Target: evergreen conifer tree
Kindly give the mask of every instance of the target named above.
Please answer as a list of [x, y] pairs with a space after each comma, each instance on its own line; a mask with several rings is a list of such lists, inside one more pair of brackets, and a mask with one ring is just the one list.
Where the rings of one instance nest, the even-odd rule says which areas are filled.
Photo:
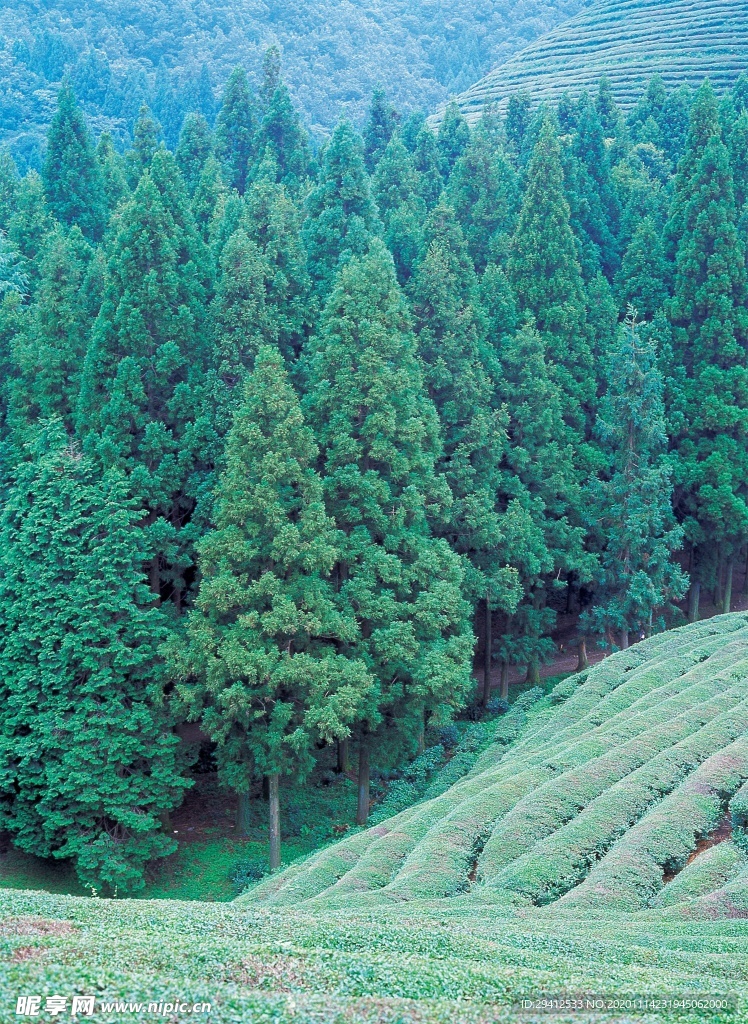
[[268, 157], [274, 162], [273, 181], [284, 184], [290, 191], [297, 191], [311, 172], [312, 159], [307, 134], [295, 109], [285, 83], [279, 81], [267, 105], [257, 133], [256, 148], [257, 157], [261, 159]]
[[325, 153], [319, 182], [309, 195], [306, 202], [307, 218], [302, 230], [307, 252], [309, 273], [319, 295], [326, 296], [340, 265], [353, 255], [362, 255], [367, 251], [372, 235], [380, 234], [382, 229], [364, 164], [362, 140], [347, 121], [343, 120], [338, 123]]
[[419, 192], [429, 210], [436, 205], [443, 189], [444, 183], [441, 171], [439, 151], [436, 137], [427, 125], [423, 125], [417, 137], [413, 157], [414, 168], [419, 172]]
[[668, 273], [660, 234], [652, 217], [646, 217], [640, 223], [624, 255], [621, 267], [617, 277], [617, 290], [620, 307], [631, 305], [645, 320], [651, 320], [658, 310], [662, 308], [668, 295], [667, 283]]
[[385, 90], [381, 88], [376, 88], [373, 93], [368, 119], [363, 134], [364, 154], [367, 171], [373, 174], [379, 161], [383, 155], [400, 121], [400, 116], [388, 100]]
[[140, 108], [138, 116], [133, 129], [133, 146], [127, 153], [125, 158], [128, 180], [131, 190], [135, 189], [144, 171], [150, 168], [153, 157], [159, 146], [162, 132], [160, 124], [153, 116], [148, 106], [144, 104]]
[[195, 526], [189, 522], [204, 479], [205, 458], [210, 446], [206, 436], [203, 382], [211, 354], [203, 324], [212, 281], [209, 255], [197, 234], [174, 158], [163, 149], [155, 155], [151, 171], [144, 173], [132, 199], [122, 211], [109, 254], [104, 297], [83, 368], [77, 416], [78, 431], [105, 466], [115, 465], [127, 475], [132, 492], [146, 510], [152, 550], [151, 585], [157, 594], [164, 587], [179, 603], [183, 589], [182, 571], [188, 564]]
[[51, 211], [65, 225], [77, 224], [86, 237], [97, 240], [101, 237], [106, 221], [106, 205], [101, 174], [90, 137], [70, 84], [64, 84], [58, 96], [58, 106], [49, 131], [46, 156], [43, 169], [43, 179], [47, 198]]
[[641, 335], [631, 308], [609, 356], [606, 377], [606, 388], [596, 429], [606, 457], [604, 476], [591, 487], [591, 523], [601, 542], [601, 561], [593, 608], [587, 616], [591, 629], [613, 640], [621, 649], [629, 646], [630, 635], [645, 636], [663, 625], [662, 614], [683, 596], [689, 580], [672, 558], [682, 543], [683, 532], [673, 518], [671, 467], [665, 453], [667, 442], [663, 397], [663, 378], [657, 364], [656, 342]]
[[232, 73], [226, 85], [216, 123], [215, 134], [215, 151], [224, 169], [227, 184], [243, 194], [246, 188], [249, 171], [256, 154], [255, 139], [257, 128], [257, 118], [247, 79], [246, 73], [243, 68], [237, 66]]
[[409, 280], [423, 244], [423, 226], [426, 216], [426, 205], [419, 192], [419, 176], [413, 165], [410, 155], [396, 132], [378, 163], [372, 182], [372, 188], [384, 226], [384, 239], [394, 259], [399, 281], [402, 285]]
[[[722, 140], [715, 106], [710, 103], [712, 132], [697, 163], [692, 162], [694, 146], [683, 160], [694, 168], [687, 182], [679, 170], [680, 189], [674, 198], [674, 222], [682, 228], [676, 259], [674, 295], [668, 312], [673, 329], [674, 364], [671, 369], [669, 415], [675, 451], [676, 510], [694, 549], [691, 615], [696, 617], [698, 586], [717, 548], [731, 580], [733, 558], [748, 536], [748, 471], [743, 424], [748, 403], [743, 384], [748, 368], [748, 286], [744, 243], [738, 234], [729, 155]], [[702, 93], [694, 104], [691, 140], [707, 132]]]
[[465, 570], [445, 541], [433, 539], [429, 523], [449, 501], [449, 491], [434, 471], [439, 452], [439, 427], [436, 412], [424, 389], [416, 344], [397, 282], [392, 259], [381, 241], [374, 239], [366, 256], [352, 258], [342, 267], [325, 308], [318, 337], [312, 340], [305, 357], [308, 416], [321, 445], [326, 508], [342, 534], [335, 572], [340, 607], [357, 619], [358, 636], [346, 645], [346, 655], [364, 662], [376, 682], [357, 713], [359, 742], [359, 823], [365, 823], [368, 812], [369, 751], [373, 741], [415, 750], [426, 719], [442, 722], [463, 703], [470, 687], [470, 665], [473, 642], [468, 605], [462, 595]]
[[212, 153], [213, 145], [212, 135], [208, 123], [201, 114], [190, 113], [185, 117], [175, 155], [177, 164], [181, 173], [190, 196], [194, 195], [200, 181], [207, 160]]
[[115, 149], [111, 135], [107, 132], [103, 132], [99, 138], [96, 149], [96, 160], [99, 168], [106, 205], [109, 215], [115, 210], [124, 197], [129, 194], [124, 159]]
[[189, 783], [181, 773], [177, 753], [178, 741], [164, 706], [165, 675], [159, 648], [167, 636], [166, 620], [154, 604], [141, 569], [144, 557], [137, 523], [143, 514], [127, 497], [123, 480], [114, 472], [104, 475], [71, 443], [59, 420], [46, 423], [32, 449], [15, 468], [12, 488], [0, 518], [0, 660], [2, 667], [0, 726], [0, 821], [20, 849], [38, 856], [72, 860], [83, 884], [101, 891], [126, 893], [142, 886], [145, 863], [173, 852], [176, 843], [161, 832], [161, 816], [179, 803]]
[[585, 303], [585, 296], [574, 237], [570, 223], [570, 210], [565, 195], [559, 143], [553, 122], [546, 119], [527, 171], [527, 184], [517, 225], [510, 250], [508, 265], [509, 278], [521, 309], [534, 317], [538, 328], [544, 338], [562, 390], [567, 420], [582, 436], [593, 405], [596, 389]]
[[452, 101], [447, 106], [437, 134], [437, 145], [441, 161], [443, 178], [447, 181], [455, 165], [466, 149], [470, 140], [470, 130], [456, 102]]
[[240, 794], [240, 825], [254, 777], [269, 778], [270, 864], [272, 871], [280, 866], [279, 780], [282, 775], [304, 776], [311, 766], [314, 741], [332, 742], [348, 736], [372, 681], [363, 662], [339, 653], [338, 648], [357, 641], [357, 623], [350, 610], [341, 614], [329, 577], [338, 556], [336, 530], [325, 512], [321, 481], [314, 468], [318, 450], [311, 430], [304, 423], [298, 402], [277, 349], [262, 347], [246, 385], [226, 444], [225, 467], [216, 487], [214, 525], [200, 543], [201, 586], [188, 625], [189, 646], [180, 672], [186, 679], [177, 690], [193, 718], [201, 713], [203, 726], [217, 744], [216, 755], [222, 780]]

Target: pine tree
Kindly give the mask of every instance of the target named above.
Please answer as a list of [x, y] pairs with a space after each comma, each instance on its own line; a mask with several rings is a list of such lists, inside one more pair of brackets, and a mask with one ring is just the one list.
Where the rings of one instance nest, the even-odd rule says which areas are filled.
[[502, 668], [502, 696], [506, 698], [507, 666], [525, 662], [529, 681], [538, 684], [540, 663], [555, 649], [548, 636], [557, 618], [548, 602], [554, 588], [564, 585], [563, 579], [591, 580], [595, 560], [584, 551], [585, 531], [580, 513], [583, 505], [574, 435], [570, 435], [563, 421], [565, 397], [556, 379], [545, 341], [530, 318], [518, 331], [501, 336], [497, 354], [500, 370], [497, 391], [506, 419], [506, 438], [497, 503], [502, 515], [502, 540], [495, 554], [496, 560], [512, 566], [518, 575], [523, 597], [515, 613], [505, 615], [494, 649]]
[[72, 859], [83, 884], [101, 891], [126, 893], [142, 887], [145, 863], [173, 852], [176, 843], [162, 834], [160, 817], [178, 804], [189, 783], [179, 769], [176, 738], [164, 707], [163, 688], [166, 681], [159, 650], [167, 635], [166, 620], [154, 606], [142, 572], [141, 532], [135, 527], [142, 514], [127, 498], [122, 478], [112, 472], [103, 476], [70, 440], [59, 421], [48, 421], [33, 448], [15, 468], [13, 485], [0, 519], [0, 660], [2, 671], [0, 726], [0, 820], [18, 848], [45, 858]]
[[96, 149], [96, 159], [99, 169], [106, 206], [109, 216], [115, 210], [123, 199], [129, 195], [125, 163], [122, 157], [115, 149], [111, 135], [107, 132], [103, 132], [100, 136]]
[[106, 205], [101, 175], [87, 128], [71, 87], [66, 83], [60, 90], [57, 109], [49, 130], [46, 156], [43, 169], [43, 178], [46, 195], [51, 211], [65, 225], [77, 224], [86, 237], [97, 241], [101, 236], [106, 222]]
[[343, 120], [338, 123], [325, 152], [318, 185], [309, 193], [306, 204], [307, 216], [303, 230], [303, 235], [307, 251], [309, 272], [318, 294], [324, 296], [329, 290], [339, 266], [352, 256], [365, 254], [372, 236], [382, 232], [364, 163], [362, 141], [347, 121]]
[[527, 184], [517, 225], [510, 249], [508, 275], [521, 309], [532, 315], [548, 347], [548, 353], [555, 366], [565, 403], [567, 421], [582, 435], [594, 401], [596, 387], [586, 315], [585, 296], [574, 237], [570, 224], [570, 210], [565, 195], [559, 143], [553, 123], [546, 119], [527, 172]]
[[689, 582], [672, 557], [682, 544], [683, 530], [675, 524], [672, 509], [672, 468], [665, 454], [667, 444], [662, 376], [657, 364], [656, 342], [641, 335], [632, 309], [620, 329], [606, 368], [606, 389], [597, 423], [597, 432], [607, 459], [603, 478], [591, 485], [591, 523], [601, 542], [601, 561], [593, 608], [587, 616], [591, 630], [613, 639], [622, 648], [628, 647], [631, 633], [643, 636], [664, 627], [663, 613], [674, 610], [674, 602], [682, 598]]
[[376, 88], [373, 93], [368, 118], [363, 135], [365, 164], [368, 172], [373, 174], [391, 139], [400, 121], [400, 115], [388, 100], [385, 90], [381, 88]]
[[595, 107], [585, 92], [578, 103], [577, 127], [570, 152], [565, 154], [566, 192], [570, 203], [572, 227], [580, 244], [582, 268], [588, 281], [601, 269], [610, 278], [617, 268], [619, 255], [616, 238], [620, 213], [611, 177], [609, 158], [602, 127]]
[[40, 277], [40, 259], [47, 235], [54, 229], [54, 221], [47, 204], [42, 179], [35, 171], [28, 171], [19, 184], [14, 201], [14, 211], [8, 223], [8, 238], [21, 254], [21, 269], [28, 279], [30, 295], [33, 295]]
[[131, 491], [147, 511], [149, 542], [152, 546], [151, 583], [155, 593], [171, 594], [178, 604], [184, 587], [183, 571], [188, 565], [195, 530], [189, 522], [204, 478], [204, 465], [210, 449], [203, 404], [203, 378], [211, 355], [203, 325], [212, 280], [209, 255], [197, 234], [174, 158], [164, 150], [157, 152], [151, 170], [143, 175], [132, 199], [122, 211], [109, 254], [104, 298], [83, 368], [76, 429], [105, 466], [114, 465], [127, 475]]
[[462, 596], [464, 570], [458, 556], [431, 534], [428, 516], [437, 516], [450, 495], [434, 471], [440, 445], [437, 413], [425, 392], [416, 346], [390, 256], [381, 241], [373, 238], [370, 251], [364, 257], [353, 257], [342, 267], [325, 309], [318, 335], [305, 355], [308, 416], [321, 445], [326, 508], [343, 535], [335, 571], [340, 607], [357, 619], [358, 636], [346, 645], [347, 656], [364, 661], [376, 682], [358, 711], [359, 759], [359, 823], [365, 823], [368, 812], [368, 770], [370, 745], [375, 741], [414, 750], [426, 719], [442, 722], [463, 703], [469, 688], [473, 638], [469, 622], [469, 607]]
[[268, 777], [270, 800], [270, 868], [280, 867], [279, 781], [282, 775], [304, 776], [310, 771], [314, 741], [330, 743], [349, 736], [361, 702], [372, 687], [364, 662], [338, 652], [338, 646], [357, 643], [357, 624], [351, 612], [341, 615], [329, 577], [338, 556], [336, 530], [325, 512], [321, 481], [314, 468], [318, 450], [277, 350], [264, 346], [259, 352], [253, 374], [248, 378], [227, 443], [225, 468], [216, 487], [214, 527], [200, 543], [201, 586], [188, 625], [189, 646], [180, 672], [188, 681], [179, 686], [179, 695], [194, 719], [200, 713], [203, 726], [215, 742], [221, 779], [246, 801], [254, 776]]
[[216, 123], [215, 134], [215, 152], [223, 166], [227, 183], [241, 194], [245, 191], [250, 167], [256, 155], [255, 138], [257, 128], [256, 115], [245, 71], [238, 66], [232, 73], [226, 85]]
[[211, 238], [211, 230], [217, 212], [225, 202], [227, 195], [227, 190], [222, 177], [220, 163], [214, 156], [210, 156], [206, 161], [192, 199], [192, 211], [197, 229], [204, 242], [209, 242]]
[[185, 117], [175, 154], [177, 164], [187, 187], [188, 193], [193, 196], [199, 184], [206, 162], [212, 153], [213, 145], [212, 134], [206, 120], [201, 114], [190, 113]]
[[505, 131], [510, 151], [513, 155], [518, 168], [524, 169], [532, 153], [533, 145], [531, 126], [534, 117], [532, 102], [529, 94], [523, 91], [512, 95], [508, 102], [505, 123]]
[[19, 186], [20, 178], [17, 166], [9, 149], [4, 146], [0, 148], [0, 230], [7, 231], [9, 222], [15, 205], [15, 199]]
[[595, 99], [595, 108], [604, 136], [609, 139], [619, 139], [625, 130], [622, 114], [616, 102], [610, 80], [606, 75], [599, 80], [597, 95]]
[[413, 156], [413, 163], [420, 176], [419, 181], [419, 193], [429, 210], [435, 206], [438, 201], [444, 186], [440, 163], [440, 157], [436, 137], [426, 124], [424, 125], [418, 135]]
[[242, 395], [246, 375], [251, 372], [258, 352], [264, 345], [277, 342], [278, 328], [266, 295], [267, 282], [271, 277], [271, 270], [258, 247], [243, 230], [239, 229], [230, 238], [223, 250], [220, 263], [220, 278], [211, 308], [211, 317], [214, 345], [213, 365], [217, 374], [217, 428], [220, 436], [227, 436], [238, 397]]

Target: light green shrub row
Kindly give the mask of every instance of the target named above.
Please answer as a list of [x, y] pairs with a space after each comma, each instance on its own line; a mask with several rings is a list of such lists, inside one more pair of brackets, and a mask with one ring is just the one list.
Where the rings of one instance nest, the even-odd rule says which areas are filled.
[[697, 857], [681, 871], [652, 899], [651, 906], [656, 908], [667, 907], [703, 896], [721, 888], [748, 868], [748, 857], [733, 842], [725, 841], [708, 849]]
[[[482, 861], [482, 871], [492, 875], [531, 848], [533, 844], [549, 835], [568, 822], [604, 791], [646, 763], [657, 754], [681, 741], [714, 718], [732, 708], [737, 699], [748, 697], [748, 681], [709, 698], [709, 694], [723, 685], [718, 676], [709, 682], [679, 693], [677, 704], [668, 702], [661, 710], [662, 721], [630, 740], [599, 757], [588, 760], [581, 765], [556, 776], [524, 798], [498, 823], [486, 845]], [[687, 709], [678, 714], [673, 714], [676, 708], [685, 704]]]
[[748, 702], [743, 702], [736, 708], [720, 716], [689, 737], [660, 754], [603, 793], [569, 823], [534, 846], [531, 852], [511, 863], [508, 867], [491, 874], [488, 845], [479, 863], [479, 876], [493, 887], [512, 889], [542, 904], [557, 899], [582, 882], [593, 864], [651, 808], [701, 764], [732, 741], [748, 728]]
[[700, 836], [705, 835], [715, 827], [723, 815], [727, 797], [731, 796], [748, 776], [748, 737], [743, 736], [711, 756], [674, 792], [665, 799], [619, 841], [599, 864], [595, 865], [583, 883], [573, 892], [564, 897], [565, 906], [604, 906], [617, 909], [630, 910], [645, 906], [663, 887], [663, 873], [682, 868]]

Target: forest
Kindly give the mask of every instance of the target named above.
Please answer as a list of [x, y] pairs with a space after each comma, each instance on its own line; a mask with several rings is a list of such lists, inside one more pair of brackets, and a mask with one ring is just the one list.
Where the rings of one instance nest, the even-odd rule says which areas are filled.
[[[519, 93], [501, 116], [490, 106], [472, 130], [452, 103], [435, 133], [420, 115], [404, 116], [376, 89], [361, 133], [343, 117], [321, 149], [314, 148], [281, 75], [279, 50], [269, 48], [256, 89], [241, 66], [231, 72], [214, 121], [190, 112], [172, 150], [153, 111], [142, 105], [124, 154], [106, 131], [94, 138], [70, 81], [60, 88], [42, 166], [20, 174], [7, 148], [0, 157], [0, 399], [0, 827], [21, 851], [72, 862], [83, 884], [105, 894], [138, 892], [147, 865], [175, 850], [168, 820], [190, 788], [197, 756], [209, 757], [222, 786], [238, 795], [239, 826], [264, 790], [269, 816], [270, 868], [280, 865], [279, 789], [303, 786], [320, 754], [334, 748], [342, 772], [356, 756], [359, 826], [368, 822], [370, 768], [411, 758], [465, 709], [507, 711], [507, 671], [520, 664], [531, 686], [556, 648], [551, 635], [560, 613], [575, 613], [580, 670], [591, 639], [613, 652], [699, 615], [703, 589], [727, 612], [747, 543], [748, 318], [745, 238], [748, 213], [748, 76], [720, 96], [711, 87], [667, 89], [656, 75], [630, 112], [618, 109], [608, 83], [551, 109]], [[185, 742], [179, 729], [198, 724], [203, 744]], [[501, 667], [499, 694], [490, 689], [491, 666]]]
[[147, 102], [160, 121], [168, 146], [175, 148], [185, 113], [200, 112], [212, 126], [221, 93], [235, 65], [243, 64], [255, 86], [259, 84], [264, 51], [274, 44], [281, 50], [289, 90], [316, 138], [327, 138], [342, 110], [355, 121], [363, 117], [373, 89], [387, 77], [397, 106], [405, 111], [433, 109], [540, 35], [591, 4], [591, 0], [524, 0], [519, 4], [490, 0], [466, 5], [456, 0], [356, 0], [320, 0], [312, 5], [293, 0], [174, 0], [105, 0], [16, 0], [0, 8], [0, 130], [20, 166], [41, 169], [47, 130], [63, 78], [67, 75], [96, 135], [107, 130], [119, 144], [129, 145], [140, 106]]

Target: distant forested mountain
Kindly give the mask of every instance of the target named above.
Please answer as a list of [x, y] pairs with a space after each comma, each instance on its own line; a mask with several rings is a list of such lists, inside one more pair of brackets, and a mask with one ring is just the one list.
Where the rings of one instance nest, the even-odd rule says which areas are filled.
[[5, 0], [0, 9], [0, 133], [21, 163], [38, 167], [60, 82], [67, 73], [96, 131], [107, 130], [122, 142], [128, 138], [141, 103], [148, 102], [160, 120], [168, 143], [175, 144], [185, 112], [198, 111], [212, 119], [216, 100], [232, 68], [240, 63], [256, 77], [266, 48], [274, 43], [281, 49], [285, 79], [315, 134], [324, 136], [343, 110], [360, 119], [376, 84], [385, 84], [399, 109], [432, 109], [449, 96], [465, 89], [526, 44], [593, 2], [589, 0], [478, 0], [468, 5], [456, 0], [323, 0], [311, 4], [297, 0], [151, 0]]

